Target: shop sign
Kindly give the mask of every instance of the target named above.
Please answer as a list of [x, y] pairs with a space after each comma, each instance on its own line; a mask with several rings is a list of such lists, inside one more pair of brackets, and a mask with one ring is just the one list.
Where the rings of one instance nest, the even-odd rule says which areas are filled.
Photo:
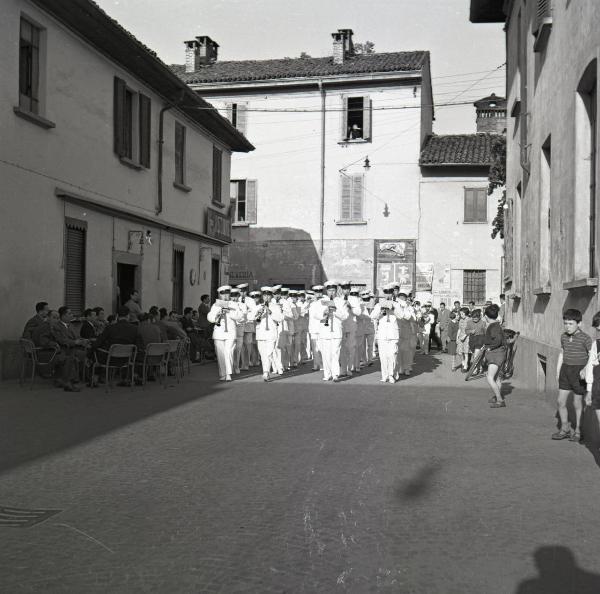
[[231, 241], [231, 221], [230, 217], [224, 215], [220, 212], [209, 207], [207, 208], [206, 225], [206, 234], [210, 237], [230, 243]]

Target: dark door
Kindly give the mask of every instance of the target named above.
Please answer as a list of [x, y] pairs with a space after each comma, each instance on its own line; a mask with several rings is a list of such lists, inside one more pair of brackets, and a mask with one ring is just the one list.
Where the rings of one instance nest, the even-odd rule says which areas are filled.
[[184, 266], [184, 250], [180, 248], [174, 248], [173, 253], [173, 284], [172, 309], [181, 315], [183, 312]]
[[117, 288], [116, 292], [117, 298], [117, 308], [125, 304], [129, 299], [131, 291], [135, 288], [136, 274], [136, 266], [122, 263], [117, 263]]
[[217, 290], [219, 286], [220, 280], [220, 260], [214, 258], [212, 259], [211, 276], [211, 299], [213, 303], [217, 298]]

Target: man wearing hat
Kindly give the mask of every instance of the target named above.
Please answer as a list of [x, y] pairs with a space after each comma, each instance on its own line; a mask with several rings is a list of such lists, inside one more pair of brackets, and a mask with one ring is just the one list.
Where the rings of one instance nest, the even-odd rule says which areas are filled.
[[248, 297], [248, 293], [249, 287], [248, 283], [241, 283], [235, 287], [240, 290], [239, 306], [245, 316], [244, 328], [240, 350], [240, 358], [238, 365], [243, 370], [248, 370], [251, 362], [251, 358], [255, 328], [253, 320], [251, 321], [250, 311], [254, 306], [254, 300]]
[[383, 287], [384, 298], [374, 308], [371, 314], [371, 318], [377, 321], [377, 340], [381, 365], [381, 382], [395, 383], [395, 371], [398, 348], [399, 330], [397, 319], [395, 302], [392, 300], [394, 287], [390, 284]]
[[373, 348], [375, 329], [374, 323], [370, 316], [373, 307], [369, 290], [361, 291], [359, 295], [361, 302], [361, 314], [357, 321], [357, 358], [366, 365], [372, 365], [373, 353]]
[[356, 340], [357, 318], [361, 313], [360, 302], [357, 295], [351, 296], [352, 285], [351, 281], [344, 281], [341, 286], [344, 304], [349, 314], [343, 322], [343, 335], [341, 348], [340, 365], [342, 376], [351, 376], [353, 371], [358, 371], [361, 369], [355, 365], [356, 359]]
[[293, 319], [289, 331], [291, 338], [289, 345], [290, 353], [290, 367], [297, 368], [300, 362], [300, 338], [299, 329], [301, 324], [300, 319], [300, 308], [298, 304], [298, 291], [290, 288], [288, 295], [288, 302], [293, 315]]
[[306, 292], [303, 290], [299, 290], [298, 293], [296, 305], [298, 312], [297, 329], [298, 351], [297, 355], [299, 364], [306, 360], [310, 359], [310, 346], [308, 342], [308, 309], [309, 303], [306, 299]]
[[237, 322], [241, 319], [242, 315], [239, 309], [230, 301], [231, 288], [228, 284], [217, 288], [218, 298], [212, 306], [210, 311], [207, 316], [208, 321], [214, 324], [213, 333], [213, 339], [217, 356], [220, 380], [231, 381], [234, 365], [234, 356], [237, 328]]
[[273, 288], [268, 286], [261, 287], [262, 301], [264, 301], [249, 313], [255, 325], [257, 344], [262, 364], [263, 374], [263, 380], [269, 381], [271, 372], [280, 373], [279, 363], [276, 354], [276, 345], [278, 338], [278, 327], [283, 321], [282, 309], [272, 302], [273, 294]]
[[[255, 322], [251, 321], [253, 330], [252, 335], [252, 342], [250, 350], [249, 363], [250, 367], [260, 366], [260, 358], [258, 350], [256, 337]], [[260, 290], [254, 290], [249, 293], [249, 296], [252, 301], [252, 305], [248, 308], [252, 311], [262, 304], [262, 295]]]
[[338, 285], [335, 281], [327, 281], [325, 284], [326, 296], [312, 312], [313, 317], [317, 320], [320, 325], [319, 332], [324, 374], [323, 381], [329, 380], [338, 381], [340, 374], [340, 359], [343, 331], [343, 321], [349, 316], [349, 307], [342, 297], [336, 297]]
[[281, 287], [281, 299], [279, 303], [282, 309], [283, 317], [284, 318], [279, 337], [278, 348], [280, 353], [281, 361], [284, 370], [290, 370], [292, 362], [292, 349], [294, 329], [294, 321], [297, 314], [293, 305], [292, 301], [289, 296], [289, 287]]
[[234, 350], [233, 371], [234, 374], [240, 374], [240, 364], [246, 320], [246, 310], [240, 302], [241, 293], [239, 289], [235, 287], [231, 289], [230, 296], [230, 300], [232, 307], [236, 307], [239, 311], [241, 315], [240, 319], [236, 323], [236, 337]]
[[[316, 285], [311, 288], [314, 293], [314, 300], [308, 305], [308, 330], [313, 362], [313, 372], [322, 369], [322, 360], [319, 340], [320, 340], [319, 334], [321, 325], [320, 320], [321, 302], [323, 295], [324, 285]], [[318, 309], [320, 313], [316, 313]]]

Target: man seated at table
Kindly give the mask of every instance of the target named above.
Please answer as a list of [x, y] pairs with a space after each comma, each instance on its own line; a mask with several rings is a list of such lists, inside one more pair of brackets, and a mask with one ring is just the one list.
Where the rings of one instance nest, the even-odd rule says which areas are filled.
[[37, 303], [35, 307], [36, 311], [36, 314], [26, 322], [22, 335], [22, 337], [27, 339], [32, 340], [32, 334], [34, 329], [42, 325], [46, 320], [49, 311], [49, 307], [47, 302], [43, 301]]
[[121, 306], [118, 310], [118, 317], [116, 323], [106, 327], [96, 340], [93, 346], [95, 352], [102, 350], [108, 351], [113, 344], [130, 344], [135, 345], [137, 341], [137, 327], [128, 321], [130, 311], [127, 307]]
[[89, 308], [84, 311], [82, 325], [80, 331], [80, 337], [85, 339], [92, 340], [96, 338], [96, 327], [95, 323], [96, 313], [93, 309]]
[[137, 338], [136, 343], [138, 350], [138, 358], [139, 360], [143, 359], [144, 353], [148, 344], [153, 343], [158, 343], [162, 342], [161, 337], [161, 331], [157, 324], [152, 323], [152, 318], [150, 314], [144, 313], [140, 315], [140, 323], [137, 329]]
[[184, 310], [184, 315], [181, 322], [182, 327], [189, 338], [191, 343], [190, 353], [189, 355], [192, 362], [198, 362], [197, 354], [200, 350], [201, 345], [200, 336], [197, 331], [193, 318], [194, 310], [190, 307], [186, 307]]
[[[177, 321], [174, 321], [168, 317], [167, 311], [165, 308], [161, 308], [160, 313], [160, 320], [158, 325], [166, 334], [168, 340], [176, 340], [182, 338], [186, 338], [187, 335], [181, 326]], [[172, 314], [175, 312], [171, 312]]]

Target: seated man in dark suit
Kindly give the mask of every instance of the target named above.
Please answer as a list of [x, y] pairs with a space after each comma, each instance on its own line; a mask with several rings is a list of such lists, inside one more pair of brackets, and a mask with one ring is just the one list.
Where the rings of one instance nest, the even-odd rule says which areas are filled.
[[96, 315], [95, 310], [89, 308], [84, 311], [83, 315], [84, 319], [80, 331], [80, 337], [90, 340], [96, 339], [96, 330], [95, 319]]
[[47, 302], [43, 301], [37, 303], [35, 307], [36, 309], [36, 315], [34, 316], [26, 322], [23, 332], [22, 337], [27, 339], [32, 340], [32, 334], [34, 329], [42, 325], [46, 320], [49, 311], [49, 307]]
[[63, 306], [58, 309], [59, 321], [50, 325], [50, 334], [53, 341], [58, 344], [61, 350], [59, 361], [63, 369], [62, 378], [64, 390], [74, 392], [80, 391], [80, 388], [75, 385], [79, 382], [78, 369], [79, 362], [85, 365], [86, 355], [86, 349], [89, 342], [85, 339], [78, 337], [71, 325], [73, 318], [71, 311], [67, 306]]
[[100, 349], [108, 351], [113, 344], [131, 344], [135, 345], [137, 341], [137, 327], [128, 321], [129, 309], [121, 305], [118, 310], [118, 318], [115, 324], [108, 325], [96, 340], [93, 346], [93, 350], [97, 351]]
[[162, 329], [160, 330], [166, 334], [168, 340], [176, 340], [182, 338], [186, 338], [187, 336], [186, 332], [183, 329], [177, 322], [169, 319], [166, 309], [162, 308], [160, 311], [160, 320], [158, 325]]
[[161, 331], [157, 324], [152, 323], [152, 318], [150, 314], [142, 313], [139, 318], [141, 322], [137, 328], [137, 339], [136, 343], [138, 350], [138, 359], [142, 359], [147, 345], [151, 343], [158, 343], [162, 342], [161, 337]]

